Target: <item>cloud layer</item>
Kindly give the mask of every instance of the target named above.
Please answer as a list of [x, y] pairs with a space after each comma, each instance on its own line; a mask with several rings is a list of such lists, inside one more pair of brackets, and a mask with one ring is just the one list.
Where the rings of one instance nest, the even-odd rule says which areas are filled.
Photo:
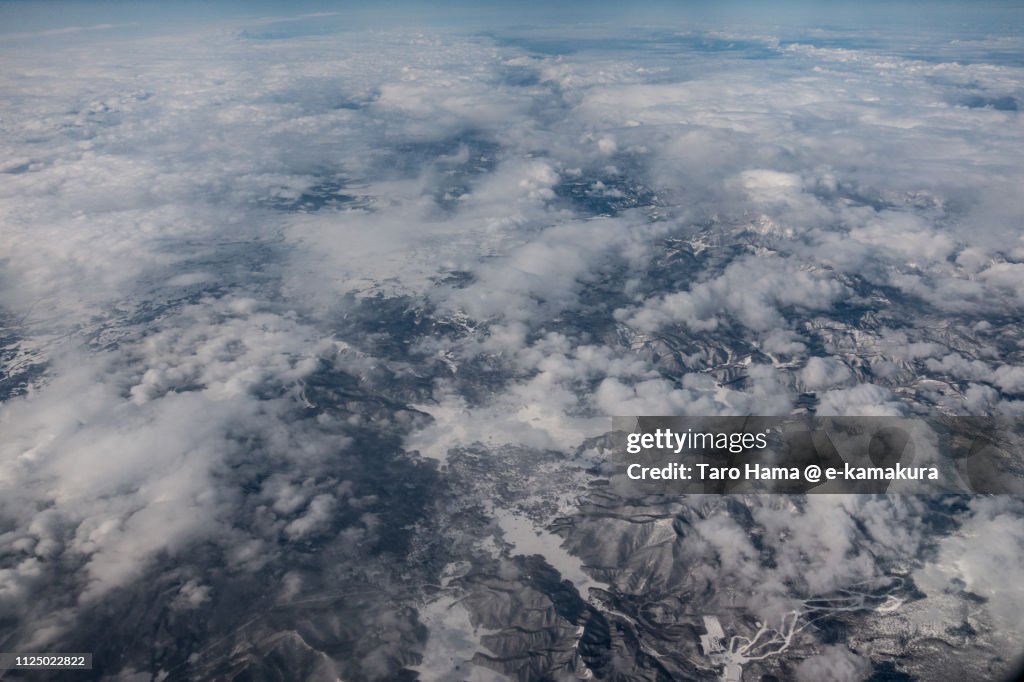
[[[462, 552], [499, 564], [517, 555], [509, 518], [528, 518], [540, 528], [573, 510], [547, 500], [525, 513], [524, 494], [488, 490], [477, 547], [432, 548], [431, 534], [457, 486], [444, 476], [450, 458], [463, 467], [468, 453], [564, 453], [552, 474], [578, 483], [587, 440], [601, 434], [614, 414], [915, 414], [1021, 414], [1024, 410], [1024, 210], [1017, 195], [1024, 182], [1024, 64], [997, 56], [1021, 52], [1020, 37], [1004, 35], [957, 43], [882, 31], [862, 39], [837, 31], [573, 29], [349, 31], [342, 16], [227, 23], [107, 44], [88, 37], [57, 49], [43, 33], [1, 49], [0, 103], [0, 313], [4, 378], [0, 384], [0, 607], [8, 650], [81, 642], [119, 606], [162, 628], [149, 645], [165, 654], [152, 672], [217, 676], [230, 664], [209, 638], [287, 654], [317, 674], [382, 680], [409, 666], [441, 660], [415, 610]], [[728, 569], [727, 582], [750, 595], [750, 610], [773, 615], [786, 604], [908, 566], [928, 595], [964, 589], [991, 600], [987, 617], [1010, 629], [1024, 599], [997, 566], [1023, 565], [1020, 508], [972, 500], [955, 528], [930, 544], [925, 509], [896, 499], [836, 500], [821, 495], [802, 508], [763, 505], [751, 512], [776, 560], [771, 571], [732, 515], [698, 515], [677, 549]], [[849, 650], [827, 648], [795, 669], [798, 675], [854, 679], [865, 663]], [[463, 652], [481, 615], [438, 615], [436, 604], [423, 612]], [[195, 631], [184, 614], [232, 613]], [[159, 593], [146, 608], [126, 605], [149, 584]], [[152, 665], [141, 653], [112, 674]], [[393, 632], [369, 643], [360, 631]]]

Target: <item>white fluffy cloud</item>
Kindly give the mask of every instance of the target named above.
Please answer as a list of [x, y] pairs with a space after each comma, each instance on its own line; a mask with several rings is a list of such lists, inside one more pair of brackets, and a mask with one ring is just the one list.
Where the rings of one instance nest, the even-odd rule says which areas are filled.
[[806, 659], [799, 664], [796, 669], [797, 679], [803, 682], [819, 681], [824, 682], [856, 682], [864, 679], [871, 673], [872, 667], [869, 661], [840, 645], [831, 645], [823, 648], [822, 652]]
[[843, 286], [820, 273], [775, 257], [750, 256], [732, 263], [715, 279], [694, 285], [690, 290], [666, 295], [635, 312], [625, 311], [619, 315], [629, 324], [645, 330], [654, 330], [672, 323], [682, 325], [694, 331], [710, 331], [716, 329], [727, 315], [751, 330], [762, 331], [781, 327], [784, 323], [781, 309], [791, 307], [804, 314], [808, 311], [827, 309], [843, 292]]

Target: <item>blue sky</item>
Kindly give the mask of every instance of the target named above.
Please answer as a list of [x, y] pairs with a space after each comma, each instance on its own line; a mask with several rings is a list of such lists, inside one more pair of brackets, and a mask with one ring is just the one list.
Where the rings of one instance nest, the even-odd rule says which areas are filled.
[[142, 30], [166, 30], [178, 25], [273, 15], [293, 16], [305, 13], [339, 12], [378, 25], [513, 25], [519, 23], [618, 21], [684, 26], [694, 23], [763, 24], [789, 26], [829, 25], [838, 27], [883, 29], [892, 27], [1005, 32], [1020, 31], [1024, 22], [1024, 8], [1017, 2], [952, 2], [940, 0], [905, 0], [901, 2], [790, 1], [784, 2], [728, 1], [724, 2], [666, 1], [633, 3], [578, 1], [564, 3], [530, 2], [433, 2], [410, 0], [385, 4], [373, 2], [329, 2], [325, 0], [233, 2], [192, 2], [172, 3], [124, 1], [50, 0], [2, 0], [0, 10], [4, 20], [0, 33], [35, 32], [87, 25], [134, 23]]

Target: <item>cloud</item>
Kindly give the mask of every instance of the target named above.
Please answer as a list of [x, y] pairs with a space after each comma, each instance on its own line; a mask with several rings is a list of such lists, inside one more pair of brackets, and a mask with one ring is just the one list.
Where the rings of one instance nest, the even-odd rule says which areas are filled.
[[938, 545], [936, 561], [920, 567], [915, 573], [915, 581], [930, 595], [966, 590], [988, 601], [988, 608], [1003, 636], [1019, 639], [1021, 630], [1019, 614], [1024, 602], [1024, 591], [1017, 580], [1002, 568], [1019, 562], [1024, 552], [1024, 534], [1020, 521], [1020, 501], [1006, 497], [980, 498], [970, 500], [968, 513], [959, 531], [943, 539]]
[[863, 679], [871, 673], [872, 667], [870, 661], [839, 645], [823, 647], [823, 651], [802, 661], [796, 668], [797, 679], [803, 682], [808, 682], [812, 680], [819, 680], [823, 682], [853, 682]]
[[[256, 605], [239, 585], [286, 603], [313, 597], [324, 574], [345, 585], [354, 622], [399, 633], [346, 663], [351, 677], [393, 677], [424, 648], [402, 562], [420, 551], [415, 581], [433, 585], [436, 557], [416, 545], [433, 524], [436, 464], [467, 447], [574, 453], [616, 414], [790, 414], [1020, 413], [1021, 405], [1021, 202], [1023, 136], [1013, 107], [962, 103], [1021, 101], [1021, 68], [983, 55], [1020, 52], [1017, 38], [906, 46], [885, 34], [843, 47], [761, 34], [714, 35], [608, 29], [622, 49], [604, 50], [609, 34], [574, 28], [553, 44], [544, 30], [485, 34], [440, 30], [347, 32], [340, 38], [319, 26], [241, 35], [234, 23], [156, 38], [121, 36], [115, 47], [88, 39], [61, 47], [21, 43], [1, 49], [4, 135], [0, 190], [3, 339], [0, 608], [19, 624], [13, 640], [46, 644], [93, 625], [104, 600], [139, 593], [152, 583], [174, 613], [214, 611], [223, 595]], [[983, 555], [998, 544], [1003, 565], [1014, 566], [1015, 508], [973, 501], [965, 532], [941, 539], [936, 559], [921, 558], [924, 509], [914, 501], [818, 498], [796, 506], [750, 505], [778, 564], [768, 571], [744, 527], [726, 513], [700, 517], [684, 543], [737, 584], [763, 591], [748, 607], [774, 616], [798, 599], [882, 574], [893, 564], [916, 561], [934, 593], [958, 580], [991, 600], [986, 610], [1006, 620], [1014, 592]], [[801, 663], [802, 675], [857, 673], [861, 659], [837, 646]], [[293, 649], [355, 645], [362, 635], [326, 619]], [[476, 642], [460, 613], [432, 619], [459, 651]], [[431, 648], [425, 664], [433, 671], [443, 656]]]
[[[292, 319], [261, 309], [250, 300], [204, 301], [163, 319], [166, 329], [113, 353], [90, 355], [72, 351], [54, 361], [53, 378], [42, 388], [6, 402], [0, 413], [6, 437], [1, 451], [5, 461], [3, 514], [18, 528], [7, 540], [18, 559], [17, 569], [4, 571], [5, 608], [17, 608], [23, 597], [51, 585], [72, 585], [61, 571], [80, 571], [78, 586], [54, 595], [39, 608], [93, 604], [141, 576], [158, 556], [178, 556], [199, 541], [214, 541], [228, 554], [254, 539], [234, 526], [242, 500], [231, 481], [237, 462], [262, 457], [300, 464], [318, 445], [312, 433], [298, 434], [302, 422], [287, 425], [303, 380], [320, 367], [319, 355], [330, 350]], [[276, 505], [286, 537], [302, 537], [316, 529], [330, 512], [335, 496], [322, 492], [305, 505]], [[202, 602], [198, 586], [186, 600], [194, 606]], [[345, 446], [345, 439], [334, 436], [330, 446]], [[273, 525], [256, 532], [274, 534]], [[297, 448], [289, 439], [308, 441]], [[265, 450], [248, 445], [255, 438]]]
[[826, 392], [820, 396], [820, 406], [817, 414], [824, 416], [902, 416], [906, 408], [897, 401], [896, 397], [888, 389], [872, 384], [861, 384], [855, 387], [844, 389], [834, 389]]
[[842, 364], [831, 358], [814, 357], [809, 359], [801, 374], [801, 378], [805, 386], [812, 390], [818, 390], [836, 385], [847, 381], [851, 376], [850, 371]]
[[617, 314], [630, 325], [652, 331], [671, 323], [681, 324], [697, 332], [714, 330], [724, 321], [721, 316], [728, 316], [756, 332], [777, 328], [784, 323], [782, 308], [796, 308], [801, 311], [826, 309], [843, 293], [843, 286], [819, 273], [799, 267], [780, 258], [748, 256], [728, 265], [720, 275], [709, 281], [695, 284], [690, 290], [669, 294], [646, 304], [637, 311], [623, 311]]

